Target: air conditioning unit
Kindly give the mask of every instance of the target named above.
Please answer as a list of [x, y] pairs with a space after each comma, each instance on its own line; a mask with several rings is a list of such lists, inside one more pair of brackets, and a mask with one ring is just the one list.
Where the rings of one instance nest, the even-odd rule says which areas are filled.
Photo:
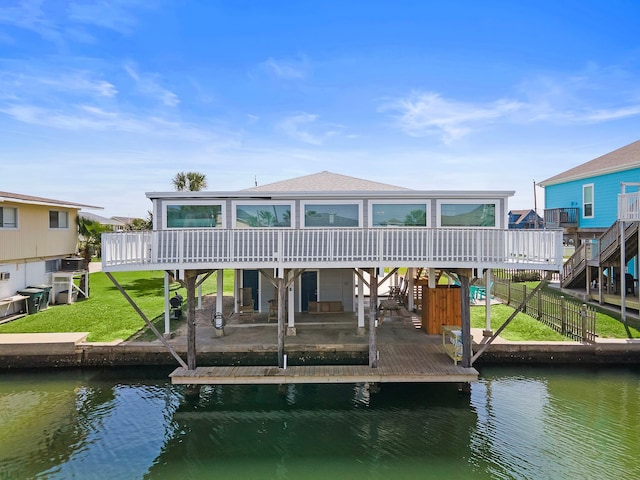
[[9, 280], [10, 276], [10, 272], [0, 272], [0, 280]]

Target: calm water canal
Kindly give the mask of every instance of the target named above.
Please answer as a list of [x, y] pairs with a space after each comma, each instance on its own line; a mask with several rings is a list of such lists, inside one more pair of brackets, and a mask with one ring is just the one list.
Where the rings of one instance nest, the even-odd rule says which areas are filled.
[[371, 394], [359, 385], [314, 385], [290, 386], [283, 390], [269, 386], [230, 386], [204, 387], [199, 397], [186, 396], [184, 388], [170, 385], [164, 370], [89, 370], [6, 372], [0, 373], [0, 478], [94, 479], [351, 479], [640, 479], [640, 368], [593, 369], [571, 368], [482, 368], [480, 381], [472, 386], [472, 395], [461, 395], [453, 385], [383, 385], [379, 393]]

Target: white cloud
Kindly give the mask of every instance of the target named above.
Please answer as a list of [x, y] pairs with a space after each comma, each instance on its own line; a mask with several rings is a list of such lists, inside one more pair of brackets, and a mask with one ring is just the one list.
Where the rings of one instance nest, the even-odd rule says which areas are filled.
[[636, 77], [619, 67], [599, 68], [595, 65], [590, 65], [583, 71], [563, 76], [541, 75], [529, 77], [515, 88], [516, 93], [509, 98], [500, 98], [492, 102], [466, 102], [445, 98], [438, 92], [416, 91], [404, 97], [388, 100], [379, 107], [380, 112], [391, 112], [397, 126], [408, 135], [416, 137], [438, 135], [447, 144], [474, 132], [499, 123], [521, 124], [544, 123], [561, 126], [598, 124], [640, 115], [640, 91]]
[[216, 138], [216, 134], [207, 129], [176, 121], [155, 116], [144, 116], [121, 112], [117, 110], [107, 110], [93, 105], [81, 104], [67, 106], [64, 110], [33, 105], [19, 104], [15, 103], [0, 107], [0, 112], [22, 123], [72, 131], [92, 131], [121, 132], [199, 142], [204, 141], [212, 141]]
[[14, 69], [0, 70], [0, 101], [23, 102], [30, 104], [45, 104], [50, 105], [58, 103], [66, 103], [70, 101], [80, 99], [84, 101], [101, 101], [107, 99], [114, 99], [119, 92], [113, 83], [95, 76], [90, 71], [69, 69], [39, 70], [30, 67], [17, 70], [14, 65]]
[[528, 106], [526, 110], [528, 120], [541, 121], [565, 125], [582, 124], [594, 124], [636, 116], [640, 114], [640, 90], [636, 76], [617, 66], [602, 68], [594, 64], [590, 64], [582, 71], [565, 76], [545, 74], [541, 74], [527, 79], [518, 86], [518, 91]]
[[290, 80], [301, 79], [307, 76], [308, 62], [304, 59], [294, 61], [290, 60], [277, 60], [271, 57], [261, 64], [269, 73], [281, 79]]
[[153, 5], [153, 2], [144, 2], [128, 0], [112, 0], [108, 2], [73, 2], [68, 5], [68, 19], [74, 22], [93, 25], [103, 28], [113, 30], [125, 35], [131, 33], [137, 25], [137, 20], [132, 11], [133, 9]]
[[311, 133], [307, 130], [303, 129], [303, 126], [307, 126], [313, 124], [318, 119], [318, 115], [306, 113], [302, 113], [286, 118], [278, 124], [278, 128], [294, 139], [313, 145], [320, 145], [323, 143], [321, 138]]
[[19, 4], [8, 7], [0, 7], [0, 24], [6, 24], [34, 32], [46, 40], [56, 43], [60, 43], [63, 38], [62, 30], [56, 21], [52, 12], [45, 12], [43, 8], [44, 0], [23, 0]]
[[480, 127], [490, 121], [494, 121], [505, 117], [524, 107], [520, 102], [509, 100], [501, 100], [488, 104], [479, 104], [467, 103], [444, 99], [439, 94], [432, 92], [413, 92], [407, 97], [390, 101], [380, 106], [380, 111], [388, 111], [397, 112], [396, 119], [398, 126], [409, 135], [417, 137], [432, 135], [439, 135], [446, 143], [457, 139]]
[[160, 85], [157, 76], [153, 74], [139, 74], [132, 64], [127, 64], [123, 67], [127, 73], [136, 83], [138, 90], [145, 95], [158, 100], [166, 106], [175, 107], [180, 103], [180, 100], [176, 94], [165, 88]]

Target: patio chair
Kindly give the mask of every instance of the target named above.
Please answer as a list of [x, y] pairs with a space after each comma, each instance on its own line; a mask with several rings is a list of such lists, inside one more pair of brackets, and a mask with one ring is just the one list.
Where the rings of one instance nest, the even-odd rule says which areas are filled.
[[[276, 298], [269, 300], [269, 310], [268, 321], [271, 320], [277, 320], [278, 318], [278, 300], [279, 299]], [[285, 319], [287, 316], [287, 306], [285, 302]]]
[[[482, 286], [471, 285], [469, 288], [470, 294], [470, 300], [472, 303], [476, 303], [479, 301], [486, 299], [487, 292], [486, 287]], [[489, 287], [489, 293], [492, 288], [493, 282], [490, 282]]]
[[241, 288], [238, 303], [238, 313], [240, 319], [247, 318], [253, 318], [254, 310], [254, 302], [251, 288]]

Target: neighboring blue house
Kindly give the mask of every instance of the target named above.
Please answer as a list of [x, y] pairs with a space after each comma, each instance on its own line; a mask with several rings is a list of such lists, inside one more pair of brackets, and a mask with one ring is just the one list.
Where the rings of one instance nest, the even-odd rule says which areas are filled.
[[527, 210], [511, 210], [508, 214], [508, 229], [539, 229], [544, 228], [544, 220], [532, 209]]
[[[597, 238], [618, 221], [618, 196], [621, 192], [621, 183], [626, 182], [640, 182], [640, 140], [558, 174], [539, 183], [545, 190], [545, 223], [548, 228], [559, 227], [564, 228], [567, 243], [581, 244], [587, 239]], [[637, 188], [627, 188], [627, 192], [637, 191]]]
[[[558, 174], [539, 183], [545, 190], [545, 205], [544, 220], [547, 228], [563, 228], [565, 244], [576, 245], [576, 253], [565, 262], [562, 279], [563, 286], [574, 287], [590, 284], [595, 285], [603, 275], [612, 278], [613, 288], [618, 293], [621, 266], [632, 276], [637, 277], [638, 231], [640, 196], [638, 189], [640, 182], [640, 140]], [[620, 224], [623, 220], [625, 228], [625, 243], [621, 245]], [[623, 250], [625, 259], [624, 264], [621, 259]], [[587, 266], [593, 267], [590, 272]]]

